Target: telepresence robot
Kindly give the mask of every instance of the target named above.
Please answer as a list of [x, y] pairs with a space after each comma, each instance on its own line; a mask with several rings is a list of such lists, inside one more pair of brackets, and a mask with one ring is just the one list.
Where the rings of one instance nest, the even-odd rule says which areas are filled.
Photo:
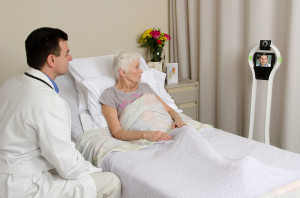
[[274, 76], [282, 61], [281, 55], [277, 47], [271, 44], [271, 40], [261, 40], [259, 45], [253, 48], [250, 53], [248, 59], [249, 66], [251, 69], [253, 77], [252, 93], [251, 104], [250, 122], [249, 129], [249, 133], [248, 138], [253, 140], [254, 118], [255, 112], [256, 100], [257, 80], [268, 80], [268, 84], [267, 103], [266, 109], [265, 132], [265, 143], [270, 144], [269, 132], [270, 128], [270, 118], [271, 108], [272, 92], [273, 82]]

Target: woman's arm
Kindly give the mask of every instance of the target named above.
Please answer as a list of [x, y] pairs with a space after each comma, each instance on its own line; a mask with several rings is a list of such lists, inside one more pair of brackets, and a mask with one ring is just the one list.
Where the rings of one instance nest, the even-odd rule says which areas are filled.
[[174, 110], [168, 105], [158, 96], [157, 95], [157, 99], [161, 102], [165, 109], [173, 119], [174, 121], [172, 127], [173, 130], [175, 127], [179, 128], [185, 125], [186, 125], [181, 118], [178, 113]]
[[107, 105], [102, 104], [102, 112], [108, 124], [110, 131], [114, 138], [121, 140], [129, 141], [131, 140], [146, 139], [152, 141], [158, 141], [167, 140], [171, 139], [171, 135], [170, 137], [167, 133], [160, 131], [127, 131], [123, 130], [120, 124], [120, 122], [117, 115], [117, 110], [114, 108]]

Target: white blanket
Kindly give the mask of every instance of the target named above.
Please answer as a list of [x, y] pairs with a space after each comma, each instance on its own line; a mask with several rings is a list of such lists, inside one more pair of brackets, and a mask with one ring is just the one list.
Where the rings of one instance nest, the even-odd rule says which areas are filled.
[[203, 138], [199, 132], [190, 127], [183, 127], [173, 130], [171, 133], [173, 139], [169, 141], [161, 142], [139, 151], [134, 151], [123, 153], [113, 153], [104, 160], [101, 166], [104, 171], [111, 171], [117, 174], [121, 178], [123, 187], [122, 196], [130, 198], [139, 197], [172, 198], [176, 197], [180, 198], [207, 197], [211, 198], [216, 197], [240, 198], [245, 197], [256, 197], [295, 180], [300, 178], [300, 170], [290, 170], [270, 166], [261, 162], [257, 159], [251, 156], [245, 156], [239, 159], [233, 160], [226, 159], [217, 153], [215, 149]]

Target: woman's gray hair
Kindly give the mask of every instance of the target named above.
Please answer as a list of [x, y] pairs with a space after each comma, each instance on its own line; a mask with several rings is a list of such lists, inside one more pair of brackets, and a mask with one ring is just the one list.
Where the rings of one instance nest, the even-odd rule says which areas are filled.
[[134, 61], [139, 61], [140, 59], [139, 55], [136, 53], [130, 53], [122, 52], [120, 53], [114, 57], [113, 63], [113, 67], [115, 74], [116, 78], [118, 79], [120, 75], [119, 74], [119, 69], [121, 69], [123, 71], [128, 72], [129, 68], [129, 65]]

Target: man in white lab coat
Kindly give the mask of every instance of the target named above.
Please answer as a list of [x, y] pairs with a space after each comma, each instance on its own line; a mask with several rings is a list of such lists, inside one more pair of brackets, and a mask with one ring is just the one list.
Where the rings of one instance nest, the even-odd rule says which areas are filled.
[[80, 153], [75, 149], [75, 145], [71, 140], [71, 125], [70, 112], [67, 104], [58, 94], [58, 88], [53, 80], [58, 76], [65, 74], [68, 70], [68, 66], [69, 62], [72, 58], [70, 54], [67, 42], [68, 38], [67, 34], [59, 29], [49, 28], [39, 28], [31, 33], [28, 37], [25, 43], [26, 48], [27, 62], [31, 68], [25, 74], [13, 77], [6, 81], [0, 88], [0, 198], [11, 197], [72, 197], [85, 198], [98, 197], [119, 197], [121, 185], [119, 179], [113, 173], [101, 172], [102, 170], [93, 166], [87, 161], [85, 161]]

